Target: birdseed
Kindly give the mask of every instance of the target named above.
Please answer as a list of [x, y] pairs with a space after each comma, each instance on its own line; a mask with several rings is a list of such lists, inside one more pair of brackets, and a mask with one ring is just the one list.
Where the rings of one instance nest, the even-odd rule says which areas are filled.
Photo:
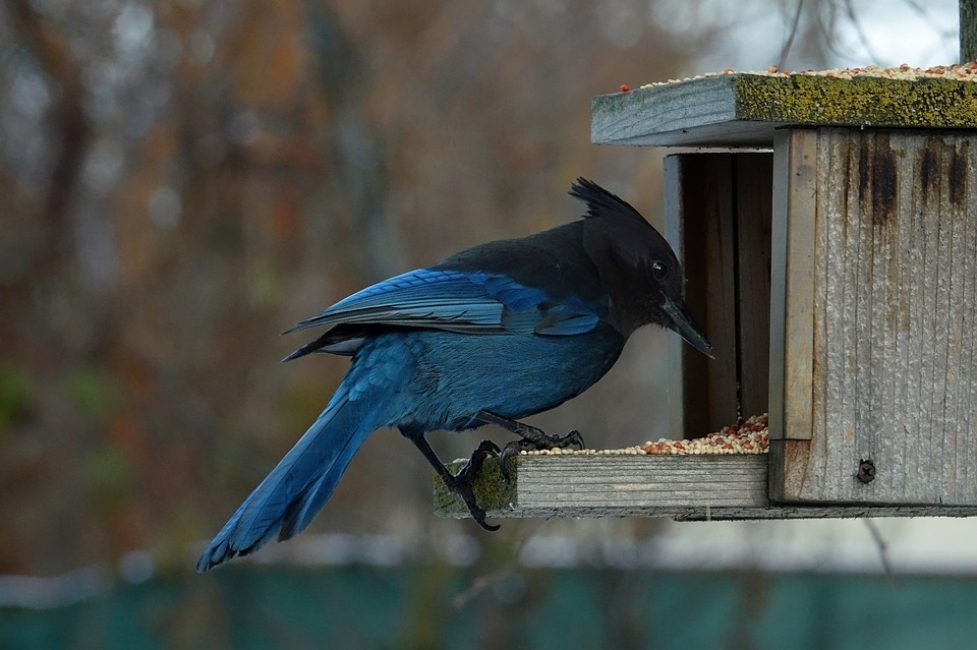
[[592, 449], [574, 450], [557, 448], [532, 451], [522, 451], [519, 455], [573, 455], [628, 456], [651, 455], [707, 455], [760, 454], [767, 453], [769, 449], [768, 420], [767, 413], [750, 418], [738, 424], [729, 425], [718, 431], [699, 438], [677, 440], [665, 438], [619, 449], [596, 450]]
[[960, 81], [977, 82], [977, 61], [924, 68], [911, 67], [907, 64], [891, 67], [882, 67], [875, 65], [842, 69], [792, 71], [779, 71], [775, 64], [762, 71], [736, 71], [729, 69], [718, 72], [711, 72], [680, 79], [673, 79], [641, 85], [640, 89], [650, 88], [707, 78], [735, 74], [743, 74], [780, 77], [803, 76], [817, 76], [846, 79], [865, 77], [887, 78], [914, 81], [929, 78], [939, 78]]

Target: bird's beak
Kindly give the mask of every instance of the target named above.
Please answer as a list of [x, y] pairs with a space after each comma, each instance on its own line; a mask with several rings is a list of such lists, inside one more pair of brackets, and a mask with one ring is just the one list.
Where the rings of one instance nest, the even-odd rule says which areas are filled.
[[686, 341], [693, 347], [710, 358], [715, 359], [711, 345], [702, 333], [689, 313], [683, 303], [674, 301], [663, 293], [664, 302], [662, 308], [672, 322], [672, 328]]

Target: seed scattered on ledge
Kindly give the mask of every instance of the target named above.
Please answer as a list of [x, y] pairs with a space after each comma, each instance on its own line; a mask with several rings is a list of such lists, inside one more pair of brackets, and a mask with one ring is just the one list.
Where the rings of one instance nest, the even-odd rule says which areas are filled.
[[[895, 67], [882, 67], [875, 65], [842, 69], [836, 69], [817, 71], [808, 70], [791, 72], [787, 71], [780, 71], [775, 64], [762, 71], [741, 71], [742, 74], [780, 77], [803, 76], [820, 76], [844, 79], [850, 79], [860, 77], [872, 77], [898, 79], [912, 81], [929, 78], [941, 78], [959, 81], [977, 82], [977, 61], [947, 65], [934, 66], [927, 68], [915, 68], [905, 64]], [[706, 78], [735, 74], [737, 71], [726, 69], [720, 72], [710, 72], [683, 79], [673, 79], [641, 85], [639, 89], [645, 89]]]
[[678, 440], [664, 438], [621, 449], [599, 450], [590, 449], [576, 450], [554, 448], [535, 451], [522, 451], [519, 455], [589, 455], [626, 456], [649, 455], [712, 455], [757, 454], [767, 453], [769, 449], [768, 420], [767, 414], [753, 416], [739, 424], [728, 425], [718, 432], [711, 433], [701, 438]]

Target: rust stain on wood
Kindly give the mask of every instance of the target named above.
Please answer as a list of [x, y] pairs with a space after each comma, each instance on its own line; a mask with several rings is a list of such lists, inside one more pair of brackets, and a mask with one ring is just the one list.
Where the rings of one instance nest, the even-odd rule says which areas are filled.
[[888, 139], [879, 137], [874, 152], [871, 194], [872, 208], [872, 220], [874, 225], [879, 226], [888, 223], [895, 213], [895, 208], [898, 196], [898, 179], [893, 151], [889, 146]]
[[939, 158], [931, 145], [928, 144], [924, 149], [921, 157], [919, 169], [919, 174], [921, 186], [921, 197], [924, 203], [928, 201], [929, 195], [934, 189], [938, 191], [938, 186], [940, 175], [940, 165]]
[[953, 205], [959, 207], [963, 205], [967, 192], [967, 162], [969, 151], [969, 143], [961, 143], [961, 148], [954, 151], [950, 159], [950, 164], [948, 178], [950, 200]]
[[[890, 147], [888, 133], [865, 134], [858, 142], [857, 179], [858, 198], [863, 210], [871, 210], [873, 226], [885, 225], [895, 214], [899, 187], [896, 155]], [[846, 143], [840, 146], [840, 154], [846, 162], [850, 161], [851, 151], [855, 148]], [[845, 215], [849, 211], [849, 197], [847, 191], [842, 196], [843, 203], [842, 210]]]

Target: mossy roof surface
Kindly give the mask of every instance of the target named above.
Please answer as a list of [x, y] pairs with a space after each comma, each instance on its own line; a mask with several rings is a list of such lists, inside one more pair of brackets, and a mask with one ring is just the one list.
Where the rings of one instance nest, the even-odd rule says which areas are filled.
[[735, 94], [737, 119], [796, 123], [814, 125], [821, 124], [863, 126], [877, 125], [907, 127], [946, 128], [977, 128], [977, 83], [943, 78], [922, 78], [911, 80], [867, 76], [844, 78], [798, 74], [784, 77], [749, 74], [732, 75], [732, 86]]
[[730, 73], [641, 87], [633, 91], [597, 96], [593, 102], [592, 141], [598, 143], [685, 145], [735, 142], [761, 144], [771, 141], [773, 128], [785, 125], [968, 129], [977, 129], [977, 82], [944, 77], [892, 78], [877, 76], [840, 77], [806, 73], [790, 74]]

